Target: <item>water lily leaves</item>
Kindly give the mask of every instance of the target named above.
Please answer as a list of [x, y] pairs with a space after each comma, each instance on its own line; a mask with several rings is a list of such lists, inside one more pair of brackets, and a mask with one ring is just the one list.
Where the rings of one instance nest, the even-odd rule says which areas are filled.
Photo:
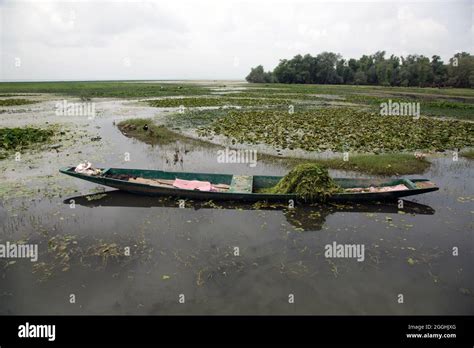
[[456, 120], [449, 121], [423, 117], [417, 120], [406, 116], [382, 116], [348, 108], [325, 108], [327, 109], [309, 110], [289, 114], [283, 110], [229, 111], [226, 116], [216, 119], [209, 125], [202, 128], [206, 130], [199, 135], [223, 135], [237, 142], [258, 143], [264, 143], [281, 149], [326, 150], [339, 151], [343, 149], [351, 151], [379, 153], [424, 150], [444, 150], [474, 146], [474, 124], [467, 122]]
[[31, 127], [25, 127], [23, 128], [0, 128], [0, 150], [12, 150], [17, 149], [33, 144], [45, 142], [51, 138], [54, 134], [53, 130], [49, 129], [43, 129]]
[[225, 106], [252, 106], [275, 105], [287, 105], [291, 104], [291, 100], [270, 98], [245, 98], [223, 97], [193, 97], [191, 98], [171, 98], [152, 100], [145, 101], [152, 107], [202, 107]]

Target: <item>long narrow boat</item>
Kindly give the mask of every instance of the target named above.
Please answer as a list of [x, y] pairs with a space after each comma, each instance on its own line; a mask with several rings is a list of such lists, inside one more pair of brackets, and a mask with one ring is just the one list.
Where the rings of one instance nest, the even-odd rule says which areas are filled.
[[[250, 176], [223, 174], [172, 172], [155, 170], [112, 168], [99, 169], [98, 174], [92, 175], [76, 172], [74, 167], [66, 167], [59, 170], [61, 173], [92, 182], [136, 194], [156, 196], [169, 196], [189, 199], [246, 201], [247, 202], [264, 201], [275, 202], [279, 201], [300, 200], [296, 194], [274, 194], [262, 193], [261, 190], [275, 185], [283, 177], [277, 176]], [[335, 181], [344, 191], [332, 195], [328, 201], [337, 202], [377, 201], [390, 200], [435, 191], [439, 189], [435, 184], [426, 179], [409, 179], [405, 178], [392, 180], [373, 179], [334, 178]], [[225, 190], [209, 191], [202, 191], [178, 188], [170, 184], [176, 179], [192, 181], [208, 182], [220, 188], [225, 187]]]

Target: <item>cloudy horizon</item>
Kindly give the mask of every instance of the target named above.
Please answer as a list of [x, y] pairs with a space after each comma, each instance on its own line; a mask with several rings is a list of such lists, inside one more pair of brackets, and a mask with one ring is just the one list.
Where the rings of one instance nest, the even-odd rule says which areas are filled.
[[0, 81], [55, 80], [161, 80], [245, 79], [251, 68], [260, 64], [271, 71], [281, 59], [289, 59], [296, 55], [309, 53], [315, 55], [324, 51], [339, 53], [345, 58], [355, 58], [378, 51], [386, 51], [386, 55], [405, 56], [409, 54], [440, 55], [445, 62], [457, 52], [473, 52], [473, 1], [461, 0], [451, 2], [431, 1], [403, 2], [375, 1], [366, 2], [350, 1], [325, 2], [321, 1], [213, 0], [195, 1], [186, 0], [160, 1], [0, 1]]

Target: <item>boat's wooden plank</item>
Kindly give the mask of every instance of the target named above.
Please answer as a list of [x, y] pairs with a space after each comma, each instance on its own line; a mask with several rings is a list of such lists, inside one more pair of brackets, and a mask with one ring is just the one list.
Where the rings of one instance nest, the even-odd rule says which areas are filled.
[[222, 184], [213, 184], [213, 187], [224, 190], [228, 190], [230, 187], [230, 185]]
[[174, 182], [174, 180], [157, 179], [156, 179], [153, 180], [155, 180], [159, 183], [167, 185], [169, 185], [173, 186]]
[[429, 181], [417, 181], [419, 182], [415, 182], [416, 187], [420, 189], [425, 188], [432, 188], [437, 186], [433, 183]]
[[251, 176], [233, 175], [232, 180], [230, 187], [229, 192], [240, 193], [252, 193], [253, 183], [253, 176]]
[[174, 188], [173, 184], [171, 183], [167, 183], [162, 180], [150, 179], [142, 178], [138, 177], [140, 178], [130, 178], [128, 181], [132, 183], [136, 183], [145, 184], [153, 186], [166, 187], [170, 188]]

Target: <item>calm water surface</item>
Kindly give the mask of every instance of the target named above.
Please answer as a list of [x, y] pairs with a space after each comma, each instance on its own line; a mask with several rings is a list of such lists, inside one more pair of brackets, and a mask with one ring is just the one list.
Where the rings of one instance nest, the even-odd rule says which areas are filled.
[[[473, 163], [461, 158], [456, 163], [448, 156], [435, 158], [430, 170], [421, 176], [431, 179], [440, 186], [440, 191], [407, 199], [399, 210], [396, 203], [346, 206], [296, 206], [294, 210], [281, 205], [262, 206], [187, 201], [184, 208], [179, 208], [177, 200], [142, 197], [106, 189], [105, 196], [97, 185], [57, 174], [58, 167], [77, 164], [80, 159], [92, 158], [95, 166], [103, 166], [225, 173], [284, 175], [288, 170], [284, 163], [260, 161], [254, 169], [244, 164], [217, 164], [217, 147], [184, 142], [162, 146], [152, 146], [124, 137], [111, 122], [129, 116], [113, 117], [106, 114], [85, 127], [103, 138], [99, 142], [89, 141], [43, 155], [29, 168], [27, 164], [10, 165], [2, 174], [8, 179], [16, 178], [22, 186], [37, 189], [37, 194], [21, 197], [0, 199], [0, 243], [20, 241], [39, 244], [39, 261], [34, 263], [24, 259], [0, 264], [0, 314], [474, 314], [474, 261], [473, 218], [474, 208]], [[333, 242], [365, 245], [365, 260], [324, 258], [324, 246]], [[359, 176], [363, 175], [332, 171], [332, 176]], [[42, 178], [37, 182], [31, 177], [31, 170]], [[123, 256], [123, 248], [130, 248], [130, 256]], [[459, 256], [453, 256], [453, 247], [459, 248]], [[124, 160], [124, 153], [130, 153], [130, 162]], [[75, 294], [75, 303], [70, 303], [70, 294]], [[404, 303], [398, 303], [399, 294], [403, 295]], [[294, 295], [294, 304], [288, 301], [290, 294]], [[46, 194], [54, 188], [58, 194]], [[182, 294], [186, 302], [178, 302]]]

